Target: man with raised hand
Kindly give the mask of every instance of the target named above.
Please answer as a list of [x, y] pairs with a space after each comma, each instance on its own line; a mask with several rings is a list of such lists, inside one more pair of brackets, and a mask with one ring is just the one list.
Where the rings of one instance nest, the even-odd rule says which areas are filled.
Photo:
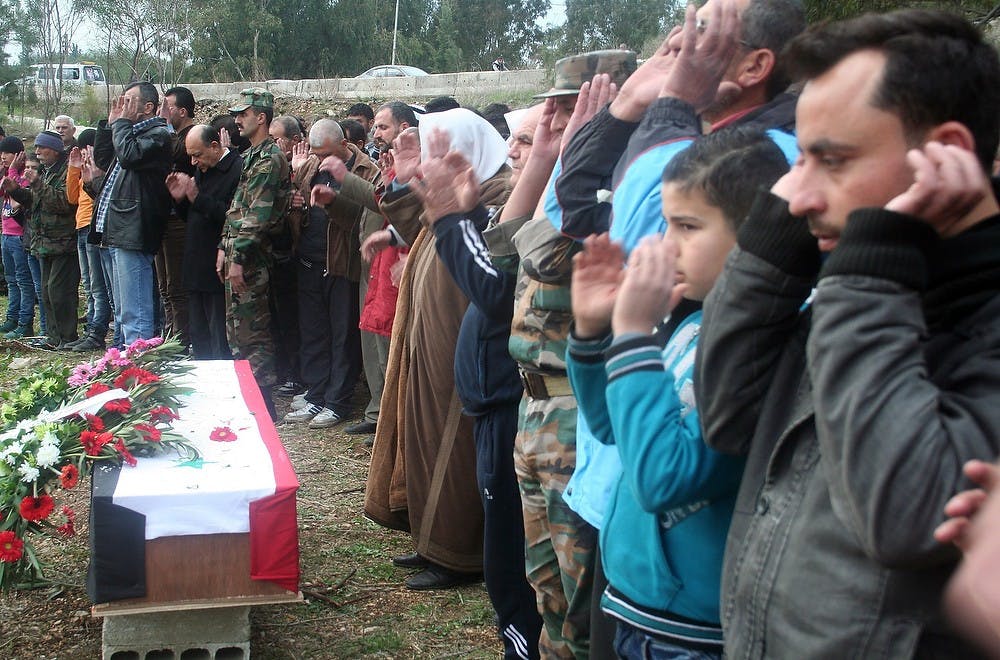
[[933, 539], [950, 496], [970, 486], [961, 469], [968, 459], [997, 460], [1000, 445], [1000, 207], [988, 178], [1000, 133], [1000, 64], [996, 51], [968, 21], [941, 11], [906, 10], [817, 26], [794, 41], [786, 52], [797, 78], [805, 83], [795, 115], [801, 158], [769, 193], [760, 193], [722, 275], [706, 300], [694, 383], [707, 443], [719, 451], [748, 455], [727, 543], [721, 605], [726, 651], [729, 658], [976, 657], [952, 633], [939, 611], [943, 589], [957, 562], [958, 551]]

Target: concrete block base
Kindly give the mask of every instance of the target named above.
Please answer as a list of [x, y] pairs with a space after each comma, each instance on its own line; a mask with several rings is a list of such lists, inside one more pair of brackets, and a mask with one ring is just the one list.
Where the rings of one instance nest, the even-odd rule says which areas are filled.
[[103, 622], [102, 660], [250, 660], [249, 606], [107, 616]]

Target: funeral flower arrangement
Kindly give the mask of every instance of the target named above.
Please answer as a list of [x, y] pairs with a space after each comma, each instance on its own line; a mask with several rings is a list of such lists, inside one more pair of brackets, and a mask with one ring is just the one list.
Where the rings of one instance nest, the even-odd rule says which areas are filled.
[[139, 458], [170, 450], [194, 459], [198, 451], [171, 430], [171, 422], [178, 418], [178, 397], [191, 391], [176, 384], [177, 377], [189, 371], [189, 364], [182, 360], [182, 346], [177, 341], [158, 338], [136, 341], [124, 350], [111, 348], [100, 359], [71, 368], [51, 366], [20, 379], [13, 390], [0, 394], [0, 577], [0, 589], [43, 583], [42, 567], [30, 540], [36, 534], [74, 535], [75, 512], [56, 501], [61, 491], [73, 489], [93, 468], [96, 462], [111, 461], [133, 467]]

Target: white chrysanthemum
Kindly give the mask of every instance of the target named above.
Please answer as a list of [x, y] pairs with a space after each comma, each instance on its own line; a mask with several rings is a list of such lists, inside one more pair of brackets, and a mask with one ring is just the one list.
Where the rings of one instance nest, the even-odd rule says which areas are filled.
[[23, 451], [24, 441], [18, 441], [13, 443], [12, 443], [0, 453], [4, 461], [13, 466], [15, 463], [19, 454]]
[[41, 445], [59, 445], [60, 442], [58, 437], [53, 431], [47, 431], [41, 440]]
[[45, 468], [49, 467], [58, 461], [60, 457], [60, 453], [59, 449], [56, 445], [47, 443], [42, 445], [36, 453], [36, 464], [40, 467]]
[[22, 476], [21, 481], [29, 483], [36, 481], [39, 476], [39, 469], [27, 463], [23, 463], [18, 467], [18, 471]]

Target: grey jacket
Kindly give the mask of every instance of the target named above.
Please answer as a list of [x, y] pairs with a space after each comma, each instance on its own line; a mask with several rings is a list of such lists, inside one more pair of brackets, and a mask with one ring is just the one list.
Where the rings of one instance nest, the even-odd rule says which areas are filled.
[[[958, 560], [955, 549], [935, 543], [931, 532], [943, 519], [943, 505], [957, 491], [970, 487], [961, 474], [962, 463], [972, 458], [997, 459], [1000, 432], [1000, 217], [984, 223], [957, 238], [941, 242], [925, 224], [876, 209], [854, 212], [838, 246], [825, 263], [811, 304], [805, 305], [821, 265], [815, 241], [779, 198], [761, 193], [719, 280], [705, 303], [695, 382], [706, 442], [719, 451], [749, 454], [727, 543], [721, 600], [727, 658], [858, 658], [975, 657], [944, 625], [939, 610], [940, 592]], [[978, 260], [962, 259], [978, 251]]]

